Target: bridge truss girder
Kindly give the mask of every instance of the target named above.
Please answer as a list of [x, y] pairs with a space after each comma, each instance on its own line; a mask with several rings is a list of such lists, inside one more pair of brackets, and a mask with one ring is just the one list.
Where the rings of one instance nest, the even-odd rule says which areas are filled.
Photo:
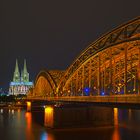
[[57, 84], [51, 75], [47, 72], [40, 72], [36, 79], [36, 83], [33, 92], [34, 96], [79, 96], [83, 96], [87, 94], [91, 96], [98, 95], [102, 95], [125, 94], [140, 94], [140, 35], [140, 17], [139, 17], [127, 23], [122, 25], [110, 32], [104, 35], [100, 38], [94, 42], [90, 44], [70, 66], [62, 77]]
[[[136, 86], [138, 82], [138, 81], [139, 61], [139, 52], [140, 28], [140, 17], [138, 17], [138, 18], [123, 25], [108, 33], [94, 42], [90, 45], [88, 47], [74, 62], [68, 69], [63, 77], [60, 82], [56, 90], [57, 97], [58, 96], [67, 96], [84, 95], [83, 90], [83, 89], [87, 87], [90, 88], [91, 94], [95, 93], [93, 94], [99, 95], [107, 90], [105, 87], [109, 85], [110, 91], [108, 94], [112, 94], [119, 93], [114, 89], [121, 88], [123, 84], [123, 93], [126, 94], [129, 92], [127, 91], [128, 81], [130, 81], [130, 76], [132, 81], [133, 78]], [[138, 48], [132, 53], [130, 53], [131, 48]], [[122, 70], [118, 73], [117, 69], [121, 67], [124, 66]], [[137, 56], [138, 61], [136, 62], [132, 59]], [[122, 82], [117, 85], [117, 82], [121, 80], [122, 78]], [[135, 85], [134, 92], [137, 88], [138, 89]]]
[[140, 61], [139, 57], [140, 55], [140, 40], [135, 40], [137, 41], [132, 41], [119, 44], [115, 46], [113, 46], [102, 51], [93, 56], [82, 64], [73, 74], [66, 82], [61, 91], [59, 96], [78, 96], [85, 95], [84, 90], [85, 88], [89, 88], [89, 94], [92, 95], [100, 95], [104, 94], [105, 95], [118, 94], [139, 93], [138, 88], [138, 84], [139, 78], [138, 80]]

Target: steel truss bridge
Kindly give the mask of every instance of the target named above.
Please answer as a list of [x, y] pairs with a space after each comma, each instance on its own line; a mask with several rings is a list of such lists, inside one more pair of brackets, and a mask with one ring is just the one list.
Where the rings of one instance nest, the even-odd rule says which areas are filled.
[[140, 17], [139, 17], [114, 29], [92, 43], [81, 53], [69, 67], [66, 71], [52, 70], [51, 71], [45, 70], [41, 71], [38, 75], [36, 79], [34, 88], [30, 90], [28, 94], [28, 98], [41, 99], [45, 98], [46, 99], [64, 100], [75, 101], [75, 100], [79, 101], [83, 100], [84, 101], [104, 101], [108, 102], [114, 101], [114, 96], [116, 101], [128, 102], [135, 101], [140, 102], [140, 96], [139, 98], [140, 92]]

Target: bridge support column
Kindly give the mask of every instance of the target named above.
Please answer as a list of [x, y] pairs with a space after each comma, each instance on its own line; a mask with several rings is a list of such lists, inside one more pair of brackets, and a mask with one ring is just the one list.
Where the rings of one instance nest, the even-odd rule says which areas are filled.
[[101, 76], [100, 63], [100, 54], [98, 57], [98, 72], [97, 76], [98, 88], [98, 95], [100, 95], [100, 90], [101, 86], [100, 88], [101, 78], [100, 74]]
[[89, 66], [90, 64], [89, 69], [89, 78], [88, 76], [89, 83], [88, 83], [90, 90], [90, 97], [92, 95], [91, 84], [91, 73], [92, 75], [91, 71], [92, 67], [91, 63], [91, 59], [89, 63], [90, 63]]
[[106, 89], [106, 67], [105, 65], [105, 69], [103, 73], [104, 73], [103, 80], [104, 78], [103, 82], [103, 87], [105, 96], [107, 94]]
[[84, 96], [84, 90], [83, 92], [84, 86], [84, 67], [83, 65], [82, 72], [82, 96]]
[[109, 87], [109, 91], [110, 93], [108, 94], [112, 95], [112, 48], [110, 48], [110, 62], [109, 75], [110, 76], [109, 79], [110, 86]]
[[127, 46], [125, 46], [124, 55], [125, 55], [124, 58], [124, 94], [127, 94]]
[[31, 112], [31, 101], [27, 101], [27, 111], [30, 112]]
[[45, 106], [44, 113], [44, 125], [47, 127], [53, 128], [54, 124], [54, 110], [52, 106]]
[[139, 51], [138, 55], [139, 53], [138, 57], [139, 55], [138, 60], [139, 58], [138, 62], [139, 60], [138, 65], [138, 74], [137, 72], [138, 78], [138, 94], [140, 94], [140, 46], [138, 46], [139, 47]]
[[79, 90], [78, 86], [78, 82], [79, 78], [78, 76], [78, 72], [76, 73], [75, 86], [75, 94], [77, 97], [78, 93], [78, 88]]
[[134, 95], [134, 90], [135, 88], [133, 82], [134, 84], [133, 79], [133, 57], [131, 53], [130, 67], [132, 68], [130, 68], [131, 70], [131, 86], [130, 93], [133, 93]]
[[44, 120], [44, 125], [48, 128], [61, 128], [68, 127], [66, 128], [73, 127], [79, 127], [96, 126], [112, 126], [114, 122], [113, 120], [114, 118], [113, 113], [113, 109], [111, 108], [106, 107], [102, 107], [94, 106], [95, 107], [89, 106], [81, 106], [66, 107], [68, 106], [58, 107], [47, 106], [45, 107]]

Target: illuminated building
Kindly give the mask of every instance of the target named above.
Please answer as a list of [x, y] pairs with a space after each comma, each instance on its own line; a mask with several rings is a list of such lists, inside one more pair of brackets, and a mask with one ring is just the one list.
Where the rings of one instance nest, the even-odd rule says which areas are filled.
[[29, 89], [33, 87], [33, 82], [30, 82], [29, 79], [29, 74], [27, 70], [26, 61], [25, 59], [24, 62], [24, 67], [21, 73], [21, 76], [20, 74], [18, 65], [18, 61], [16, 59], [16, 64], [14, 73], [13, 78], [13, 79], [10, 83], [9, 90], [9, 94], [12, 95], [25, 94], [27, 93]]

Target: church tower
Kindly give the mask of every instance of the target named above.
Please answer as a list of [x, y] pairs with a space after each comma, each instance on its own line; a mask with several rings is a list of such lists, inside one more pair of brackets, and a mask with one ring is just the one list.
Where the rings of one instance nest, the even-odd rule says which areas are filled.
[[10, 82], [9, 91], [9, 95], [17, 95], [19, 94], [26, 95], [29, 90], [29, 89], [33, 87], [33, 82], [30, 82], [29, 79], [29, 74], [27, 70], [26, 60], [24, 60], [24, 66], [20, 77], [20, 74], [18, 65], [18, 61], [16, 59], [16, 63], [13, 79], [14, 80]]
[[20, 82], [20, 76], [18, 64], [17, 58], [16, 60], [15, 70], [14, 73], [13, 78], [13, 82]]
[[21, 81], [24, 82], [29, 82], [29, 74], [27, 70], [27, 67], [26, 60], [24, 60], [24, 65], [23, 70], [21, 76]]

